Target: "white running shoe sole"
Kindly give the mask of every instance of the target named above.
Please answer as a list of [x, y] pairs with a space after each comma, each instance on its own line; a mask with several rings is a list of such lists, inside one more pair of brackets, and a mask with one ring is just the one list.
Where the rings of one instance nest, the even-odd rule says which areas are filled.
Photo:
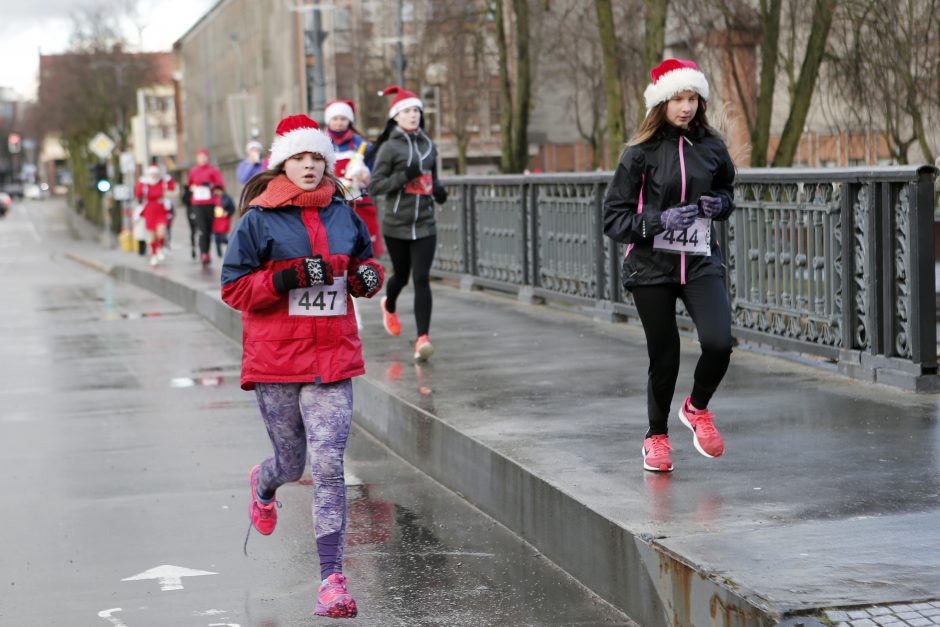
[[414, 355], [414, 359], [420, 361], [425, 361], [431, 357], [433, 353], [433, 345], [429, 342], [420, 346]]
[[645, 446], [641, 446], [641, 452], [643, 459], [643, 464], [644, 470], [655, 472], [672, 472], [674, 468], [674, 465], [670, 465], [668, 469], [664, 470], [658, 467], [654, 467], [646, 463], [646, 453]]
[[686, 416], [684, 412], [684, 407], [681, 407], [678, 413], [681, 422], [691, 430], [693, 434], [693, 443], [696, 450], [702, 455], [708, 458], [713, 458], [717, 456], [711, 455], [704, 451], [700, 444], [694, 427], [691, 422]]

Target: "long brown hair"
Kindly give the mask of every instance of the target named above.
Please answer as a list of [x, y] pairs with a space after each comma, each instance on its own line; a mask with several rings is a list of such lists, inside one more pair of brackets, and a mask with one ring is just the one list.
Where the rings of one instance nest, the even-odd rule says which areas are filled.
[[[243, 216], [250, 209], [250, 203], [264, 192], [271, 180], [284, 173], [283, 165], [279, 165], [276, 169], [267, 169], [263, 170], [250, 179], [245, 185], [241, 193], [239, 203], [239, 217]], [[346, 197], [346, 189], [342, 182], [330, 171], [325, 171], [324, 176], [333, 183], [335, 189], [334, 194], [344, 198]]]
[[[638, 127], [628, 142], [628, 146], [641, 144], [652, 138], [664, 125], [669, 123], [666, 118], [666, 108], [669, 101], [663, 101], [652, 108]], [[721, 138], [721, 134], [709, 124], [707, 116], [707, 101], [699, 97], [697, 111], [688, 125], [691, 127], [702, 127], [706, 134]]]

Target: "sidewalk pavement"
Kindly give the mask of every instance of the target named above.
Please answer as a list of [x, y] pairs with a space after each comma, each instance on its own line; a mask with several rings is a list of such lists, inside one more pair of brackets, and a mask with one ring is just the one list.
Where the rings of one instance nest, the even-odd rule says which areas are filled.
[[[645, 429], [646, 347], [640, 327], [606, 323], [561, 308], [521, 304], [502, 296], [434, 282], [433, 355], [426, 364], [412, 362], [414, 328], [409, 287], [399, 301], [403, 335], [390, 338], [382, 328], [378, 300], [360, 301], [367, 375], [356, 380], [356, 421], [397, 453], [505, 525], [641, 625], [770, 625], [797, 615], [795, 624], [898, 625], [940, 624], [933, 600], [940, 599], [940, 433], [937, 395], [920, 395], [847, 379], [804, 364], [736, 349], [728, 376], [710, 406], [727, 444], [723, 458], [700, 457], [674, 412], [689, 390], [699, 347], [691, 338], [682, 340], [682, 367], [670, 424], [676, 472], [663, 476], [642, 471], [640, 450]], [[240, 338], [238, 316], [218, 300], [218, 261], [206, 272], [178, 248], [164, 265], [150, 269], [145, 258], [82, 241], [68, 255], [202, 313], [231, 337]]]

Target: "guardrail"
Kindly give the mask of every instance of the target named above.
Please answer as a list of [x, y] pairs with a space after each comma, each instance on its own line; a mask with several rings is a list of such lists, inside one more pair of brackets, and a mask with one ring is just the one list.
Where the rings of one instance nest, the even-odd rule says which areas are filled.
[[[740, 340], [813, 356], [832, 362], [846, 375], [920, 391], [938, 390], [934, 269], [934, 180], [938, 171], [931, 166], [875, 168], [823, 169], [741, 169], [736, 179], [736, 210], [729, 221], [720, 225], [718, 242], [724, 247], [735, 334]], [[518, 293], [521, 299], [543, 298], [587, 305], [604, 317], [636, 317], [633, 300], [620, 281], [623, 247], [603, 236], [602, 203], [612, 172], [599, 173], [445, 177], [443, 181], [451, 197], [438, 211], [438, 248], [432, 273], [475, 285]]]

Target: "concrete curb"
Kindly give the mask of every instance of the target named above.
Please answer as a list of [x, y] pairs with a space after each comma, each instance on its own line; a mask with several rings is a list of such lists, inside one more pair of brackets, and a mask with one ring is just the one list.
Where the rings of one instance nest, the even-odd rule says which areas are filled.
[[[513, 460], [456, 429], [434, 415], [400, 398], [369, 376], [354, 379], [356, 423], [391, 450], [513, 531], [584, 585], [642, 625], [652, 627], [710, 625], [718, 627], [763, 627], [777, 624], [787, 611], [749, 590], [739, 589], [733, 582], [704, 571], [661, 546], [655, 538], [632, 532], [588, 507]], [[152, 272], [123, 265], [112, 266], [68, 252], [67, 257], [88, 267], [152, 292], [187, 310], [200, 314], [230, 339], [241, 341], [241, 315], [213, 295]]]

